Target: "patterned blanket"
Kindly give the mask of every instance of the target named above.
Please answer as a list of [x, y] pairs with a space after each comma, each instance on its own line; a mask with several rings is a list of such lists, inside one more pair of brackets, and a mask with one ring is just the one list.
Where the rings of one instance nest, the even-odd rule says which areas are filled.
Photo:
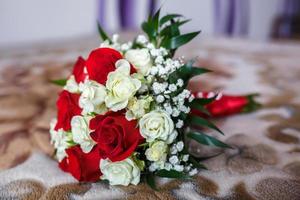
[[70, 68], [78, 55], [86, 55], [88, 50], [92, 48], [96, 40], [90, 39], [76, 43], [37, 47], [15, 51], [1, 51], [0, 56], [0, 199], [76, 199], [106, 199], [197, 199], [218, 200], [222, 199], [269, 200], [300, 200], [300, 45], [285, 43], [256, 43], [248, 41], [243, 41], [216, 39], [208, 39], [184, 48], [179, 54], [184, 54], [190, 57], [197, 57], [200, 65], [213, 69], [215, 73], [194, 78], [189, 87], [195, 91], [206, 90], [223, 91], [230, 94], [260, 93], [259, 101], [264, 105], [262, 109], [254, 113], [237, 115], [225, 118], [216, 119], [215, 122], [227, 135], [218, 137], [236, 148], [228, 150], [209, 148], [190, 141], [189, 148], [196, 155], [202, 156], [219, 155], [204, 162], [209, 169], [201, 171], [195, 179], [183, 181], [164, 179], [158, 179], [159, 191], [154, 191], [143, 183], [137, 186], [122, 187], [110, 186], [103, 183], [79, 183], [71, 176], [61, 171], [52, 157], [53, 149], [49, 143], [49, 136], [48, 131], [50, 119], [55, 116], [55, 102], [59, 88], [50, 84], [49, 80], [68, 76]]

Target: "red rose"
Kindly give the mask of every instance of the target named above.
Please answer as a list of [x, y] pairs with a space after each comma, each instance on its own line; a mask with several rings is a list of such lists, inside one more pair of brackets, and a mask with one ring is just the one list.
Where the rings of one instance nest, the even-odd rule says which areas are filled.
[[63, 128], [63, 130], [67, 131], [71, 129], [71, 124], [70, 124], [72, 117], [76, 115], [80, 115], [82, 110], [78, 105], [78, 101], [80, 96], [79, 94], [70, 93], [67, 91], [63, 90], [60, 94], [56, 104], [57, 106], [57, 123], [55, 127], [55, 130], [57, 130], [61, 128]]
[[117, 51], [113, 49], [109, 48], [99, 48], [91, 52], [86, 62], [87, 69], [88, 73], [90, 79], [94, 80], [101, 84], [105, 85], [109, 72], [111, 72], [115, 70], [115, 64], [117, 60], [122, 59], [122, 55]]
[[90, 121], [90, 129], [95, 131], [91, 133], [91, 137], [98, 143], [98, 147], [101, 158], [105, 159], [108, 158], [114, 162], [123, 160], [127, 158], [131, 155], [138, 145], [143, 139], [141, 136], [137, 127], [136, 121], [128, 121], [122, 113], [115, 113], [111, 112], [104, 115], [99, 115], [94, 118]]
[[73, 71], [72, 73], [74, 76], [77, 83], [83, 82], [85, 80], [86, 74], [84, 72], [85, 62], [86, 62], [82, 57], [78, 57], [78, 58], [75, 64], [74, 65]]
[[90, 153], [83, 153], [79, 145], [76, 145], [66, 150], [67, 156], [67, 157], [62, 160], [63, 161], [59, 163], [59, 166], [63, 171], [71, 173], [77, 180], [82, 181], [90, 182], [94, 182], [100, 179], [100, 177], [102, 174], [99, 167], [100, 161], [100, 157], [99, 153], [96, 148], [95, 146]]
[[[113, 49], [109, 48], [99, 48], [91, 52], [86, 62], [86, 65], [89, 77], [92, 80], [94, 80], [101, 84], [105, 85], [107, 78], [108, 74], [116, 69], [115, 64], [119, 59], [123, 59], [122, 55], [117, 51]], [[130, 73], [136, 73], [135, 69], [131, 64], [131, 68]]]

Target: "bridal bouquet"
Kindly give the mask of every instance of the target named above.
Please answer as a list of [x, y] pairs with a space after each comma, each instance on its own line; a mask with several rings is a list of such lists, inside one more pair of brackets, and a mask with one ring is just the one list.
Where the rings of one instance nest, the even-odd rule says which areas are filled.
[[187, 89], [188, 82], [192, 77], [209, 72], [209, 70], [194, 66], [194, 61], [185, 61], [182, 57], [174, 58], [175, 51], [181, 46], [187, 43], [197, 36], [199, 32], [181, 34], [180, 27], [189, 20], [182, 20], [182, 15], [172, 14], [159, 18], [159, 11], [153, 16], [149, 17], [147, 21], [142, 24], [142, 28], [146, 35], [139, 35], [132, 41], [123, 44], [119, 43], [117, 35], [109, 38], [102, 28], [98, 26], [103, 42], [100, 47], [93, 50], [86, 59], [79, 57], [74, 66], [72, 74], [65, 80], [52, 81], [63, 86], [57, 101], [57, 118], [52, 121], [50, 127], [51, 141], [55, 148], [55, 155], [61, 169], [72, 174], [77, 180], [92, 182], [100, 180], [107, 180], [110, 185], [137, 185], [143, 178], [151, 187], [155, 188], [154, 176], [173, 178], [188, 178], [197, 174], [198, 170], [206, 167], [199, 162], [200, 159], [189, 154], [186, 144], [187, 137], [202, 144], [226, 148], [230, 146], [205, 133], [203, 127], [209, 128], [223, 134], [221, 130], [208, 120], [210, 113], [216, 116], [222, 116], [233, 113], [252, 110], [257, 105], [251, 96], [231, 97], [223, 96], [209, 92], [193, 93]]

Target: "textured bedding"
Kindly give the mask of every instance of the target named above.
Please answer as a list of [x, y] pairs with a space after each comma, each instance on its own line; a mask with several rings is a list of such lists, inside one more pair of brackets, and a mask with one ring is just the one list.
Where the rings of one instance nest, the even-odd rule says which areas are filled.
[[196, 57], [200, 66], [205, 66], [215, 71], [214, 73], [194, 78], [190, 84], [190, 88], [194, 91], [212, 90], [232, 94], [260, 93], [259, 101], [264, 104], [261, 110], [253, 113], [236, 115], [224, 118], [214, 119], [215, 123], [225, 132], [225, 136], [215, 135], [220, 139], [225, 141], [235, 148], [227, 150], [202, 146], [190, 140], [189, 147], [193, 154], [200, 156], [218, 155], [204, 162], [209, 170], [200, 171], [195, 179], [182, 181], [166, 179], [158, 179], [159, 191], [154, 191], [143, 183], [137, 186], [121, 187], [109, 186], [104, 183], [78, 183], [72, 176], [61, 171], [53, 157], [53, 149], [49, 142], [49, 122], [55, 115], [55, 103], [59, 87], [50, 84], [48, 80], [67, 77], [73, 63], [79, 55], [84, 55], [98, 42], [93, 39], [87, 39], [77, 43], [72, 43], [47, 46], [42, 46], [6, 51], [1, 50], [0, 57], [0, 199], [139, 199], [202, 199], [213, 200], [217, 199], [300, 200], [300, 45], [289, 43], [258, 43], [247, 41], [216, 39], [205, 39], [192, 46], [185, 47], [178, 54], [183, 54], [190, 58]]

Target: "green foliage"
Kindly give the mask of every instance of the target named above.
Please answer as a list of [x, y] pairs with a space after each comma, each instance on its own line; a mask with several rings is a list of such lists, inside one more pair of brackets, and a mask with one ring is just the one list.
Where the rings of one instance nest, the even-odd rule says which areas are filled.
[[100, 36], [103, 41], [107, 40], [111, 43], [112, 42], [110, 38], [109, 38], [107, 34], [98, 22], [97, 25], [98, 31]]
[[153, 173], [147, 173], [146, 175], [145, 173], [145, 178], [146, 182], [150, 188], [151, 187], [153, 190], [157, 190], [157, 189], [155, 181], [155, 177]]
[[224, 135], [224, 133], [216, 126], [211, 122], [201, 117], [195, 116], [189, 116], [187, 122], [190, 125], [198, 127], [207, 127], [216, 131]]
[[189, 160], [193, 165], [195, 167], [198, 169], [206, 169], [207, 171], [207, 167], [199, 162], [192, 156], [190, 154]]
[[203, 105], [196, 103], [193, 101], [190, 105], [191, 108], [194, 109], [195, 109], [202, 112], [204, 114], [208, 116], [211, 116], [210, 112], [206, 109]]
[[159, 24], [160, 9], [154, 14], [153, 18], [152, 16], [149, 16], [147, 21], [142, 23], [142, 29], [147, 35], [150, 41], [156, 44], [158, 44], [157, 43], [156, 39], [159, 34], [159, 30], [160, 22]]
[[67, 81], [67, 79], [59, 79], [55, 80], [51, 80], [50, 82], [56, 85], [61, 86], [65, 86]]
[[161, 18], [159, 22], [161, 26], [163, 25], [167, 22], [176, 18], [182, 17], [182, 15], [178, 14], [168, 14], [170, 15], [165, 15], [165, 16]]
[[203, 169], [207, 170], [207, 167], [199, 162], [198, 160], [191, 155], [189, 156], [189, 160], [193, 165], [193, 166], [199, 169]]
[[203, 133], [197, 132], [189, 132], [186, 136], [192, 139], [193, 139], [199, 143], [210, 146], [214, 146], [224, 148], [233, 148], [227, 144], [224, 143], [213, 137], [207, 135]]
[[[185, 19], [182, 15], [176, 14], [170, 14], [160, 17], [161, 8], [153, 16], [149, 16], [147, 20], [140, 25], [148, 38], [150, 42], [154, 44], [157, 48], [162, 47], [166, 48], [168, 51], [167, 57], [173, 57], [177, 49], [193, 40], [200, 32], [200, 31], [182, 34], [180, 29], [185, 24], [191, 20]], [[178, 89], [175, 93], [170, 95], [176, 95], [184, 89], [185, 89], [190, 79], [195, 76], [210, 72], [210, 70], [194, 66], [194, 61], [190, 61], [172, 73], [169, 77], [168, 82], [171, 84], [176, 83], [178, 79], [182, 79], [184, 83], [183, 87]], [[157, 190], [154, 177], [156, 176], [168, 178], [187, 179], [191, 178], [188, 174], [174, 170], [167, 170], [163, 169], [152, 173], [145, 173], [145, 180], [148, 185], [155, 190]], [[187, 126], [194, 127], [207, 127], [223, 134], [223, 133], [219, 128], [209, 121], [203, 118], [181, 113], [178, 118], [186, 121]], [[231, 148], [230, 146], [214, 138], [203, 133], [189, 132], [186, 136], [202, 144], [212, 146], [227, 148]], [[207, 115], [211, 115], [204, 106], [216, 100], [216, 96], [212, 98], [202, 98], [193, 100], [189, 105], [191, 108], [199, 110]], [[204, 165], [199, 162], [200, 160], [190, 155], [189, 162], [193, 164], [194, 167], [201, 169], [207, 169]], [[98, 24], [98, 30], [102, 40], [106, 40], [112, 42], [108, 35], [104, 31], [100, 24]], [[141, 162], [142, 158], [138, 159], [136, 155], [132, 157], [142, 170], [144, 167], [145, 163]], [[249, 97], [250, 107], [246, 109], [253, 109], [256, 105], [252, 97]], [[51, 81], [59, 85], [66, 85], [66, 80]], [[143, 48], [135, 40], [133, 43], [133, 48]], [[183, 141], [185, 137], [183, 129], [178, 136]], [[139, 146], [141, 150], [148, 147], [143, 144]], [[153, 103], [151, 107], [155, 106]]]
[[189, 33], [181, 35], [180, 35], [173, 37], [169, 38], [163, 42], [162, 41], [161, 46], [167, 48], [165, 49], [169, 49], [173, 50], [176, 49], [192, 40], [194, 38], [201, 32], [199, 31], [195, 32]]
[[191, 177], [189, 176], [183, 172], [181, 172], [174, 170], [167, 170], [163, 169], [156, 172], [156, 174], [157, 176], [162, 177], [169, 178], [184, 179], [188, 179]]
[[[184, 20], [182, 21], [176, 21], [178, 22], [171, 21], [170, 25], [166, 26], [160, 31], [160, 35], [169, 35], [178, 36], [180, 33], [179, 27], [184, 24], [190, 21], [191, 20]], [[164, 43], [164, 41], [168, 39], [168, 37], [163, 38], [166, 39], [161, 41], [163, 42], [162, 43]]]
[[180, 27], [191, 20], [185, 20], [182, 15], [176, 14], [169, 14], [164, 16], [160, 18], [160, 14], [161, 8], [153, 16], [149, 16], [147, 20], [142, 23], [142, 29], [146, 34], [151, 42], [155, 44], [158, 47], [163, 47], [167, 48], [170, 52], [170, 56], [174, 55], [176, 50], [183, 45], [189, 42], [198, 35], [200, 31], [190, 33], [182, 34], [180, 32]]
[[145, 167], [145, 162], [142, 160], [138, 158], [138, 153], [135, 153], [132, 155], [132, 159], [141, 171], [143, 171]]
[[192, 77], [206, 73], [210, 72], [212, 71], [204, 68], [199, 67], [195, 67], [194, 64], [195, 60], [191, 60], [181, 67], [172, 73], [170, 75], [168, 81], [171, 83], [176, 83], [178, 79], [182, 79], [185, 83], [185, 87], [186, 86], [188, 82]]
[[207, 105], [211, 103], [216, 100], [217, 96], [216, 94], [214, 97], [208, 98], [198, 98], [193, 100], [191, 104], [191, 106], [198, 105], [203, 105], [201, 106]]
[[244, 113], [248, 113], [258, 109], [261, 107], [261, 104], [255, 101], [255, 97], [259, 96], [257, 95], [259, 94], [252, 94], [247, 96], [248, 102], [248, 104], [243, 108], [242, 112]]
[[211, 103], [216, 100], [217, 95], [211, 98], [197, 98], [193, 100], [193, 101], [189, 103], [189, 107], [191, 107], [193, 109], [200, 111], [204, 114], [208, 116], [211, 116], [210, 112], [207, 110], [205, 106]]

